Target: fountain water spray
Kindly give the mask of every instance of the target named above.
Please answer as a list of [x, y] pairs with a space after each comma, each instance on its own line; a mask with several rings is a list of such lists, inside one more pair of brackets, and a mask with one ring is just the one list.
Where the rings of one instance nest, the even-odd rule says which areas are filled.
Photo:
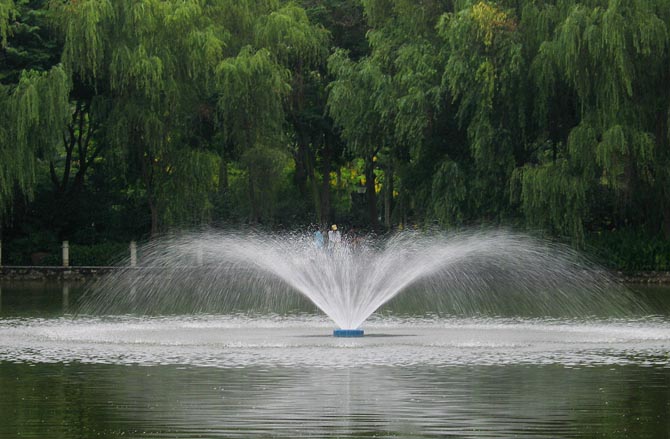
[[127, 267], [102, 279], [88, 289], [79, 312], [90, 314], [209, 312], [279, 312], [301, 307], [300, 295], [307, 298], [337, 324], [336, 336], [362, 336], [361, 324], [374, 312], [389, 302], [404, 301], [403, 307], [440, 315], [564, 315], [585, 316], [633, 309], [637, 306], [630, 294], [601, 268], [586, 261], [579, 254], [564, 246], [505, 231], [489, 231], [452, 234], [405, 232], [384, 240], [365, 240], [355, 245], [344, 244], [331, 250], [316, 248], [310, 234], [267, 235], [258, 233], [202, 232], [156, 240], [140, 248], [139, 267]]

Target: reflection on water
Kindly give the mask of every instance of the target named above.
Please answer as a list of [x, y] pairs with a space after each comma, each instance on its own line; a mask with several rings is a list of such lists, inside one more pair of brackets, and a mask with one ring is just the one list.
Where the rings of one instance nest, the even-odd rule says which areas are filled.
[[670, 435], [667, 416], [670, 409], [670, 370], [666, 368], [600, 367], [573, 369], [555, 366], [415, 367], [377, 367], [357, 369], [286, 368], [258, 368], [222, 369], [167, 366], [152, 367], [72, 364], [34, 365], [0, 363], [0, 437], [56, 438], [127, 437], [188, 438], [205, 437], [467, 437], [592, 438], [662, 438]]
[[[78, 312], [79, 302], [87, 285], [81, 282], [32, 281], [4, 282], [0, 281], [0, 317], [25, 316], [52, 316]], [[658, 285], [634, 285], [629, 287], [640, 300], [642, 306], [648, 310], [660, 315], [670, 316], [670, 286]], [[416, 291], [409, 291], [400, 295], [390, 303], [380, 309], [381, 314], [404, 312], [423, 313], [426, 309], [425, 304], [420, 307], [416, 307], [416, 299], [411, 296]], [[304, 312], [315, 312], [314, 307], [307, 303], [298, 301], [294, 303], [290, 303], [291, 307], [285, 310], [275, 310], [279, 312], [292, 312], [297, 310]], [[515, 316], [514, 312], [506, 315]]]
[[17, 316], [53, 316], [65, 314], [75, 311], [76, 301], [83, 292], [84, 284], [80, 282], [29, 281], [20, 281], [16, 282], [0, 282], [0, 317]]

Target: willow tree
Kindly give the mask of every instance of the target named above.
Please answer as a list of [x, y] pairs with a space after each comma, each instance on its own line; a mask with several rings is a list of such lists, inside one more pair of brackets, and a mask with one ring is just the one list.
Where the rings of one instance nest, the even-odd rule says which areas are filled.
[[376, 165], [377, 156], [383, 148], [389, 144], [388, 133], [388, 113], [384, 104], [391, 94], [389, 77], [369, 58], [364, 58], [359, 61], [352, 61], [345, 51], [338, 50], [329, 58], [329, 70], [336, 79], [331, 83], [328, 101], [328, 109], [336, 124], [340, 126], [342, 137], [346, 140], [351, 151], [364, 159], [365, 192], [370, 225], [374, 228], [378, 226], [377, 200], [374, 169]]
[[[504, 217], [508, 199], [507, 183], [518, 157], [517, 149], [524, 141], [525, 106], [522, 98], [523, 82], [522, 68], [523, 64], [522, 47], [518, 21], [512, 10], [493, 1], [464, 2], [463, 7], [442, 16], [437, 29], [447, 45], [447, 58], [443, 73], [443, 84], [456, 107], [455, 116], [460, 126], [466, 130], [470, 160], [462, 160], [443, 168], [440, 172], [456, 183], [453, 187], [455, 201], [467, 201], [469, 210], [477, 217], [494, 221]], [[463, 197], [463, 181], [467, 181], [467, 197]]]
[[[256, 222], [267, 218], [269, 211], [262, 206], [267, 203], [272, 204], [279, 185], [277, 181], [269, 182], [268, 178], [283, 175], [277, 167], [284, 167], [286, 162], [283, 158], [291, 151], [286, 146], [292, 138], [297, 139], [294, 153], [297, 169], [301, 172], [305, 169], [314, 183], [314, 161], [311, 155], [311, 144], [298, 115], [304, 102], [304, 83], [311, 70], [326, 61], [328, 33], [321, 27], [311, 23], [303, 9], [290, 2], [263, 2], [247, 1], [241, 2], [249, 13], [239, 34], [234, 35], [233, 51], [227, 51], [226, 57], [217, 67], [217, 107], [225, 142], [230, 144], [246, 170], [248, 182], [248, 195], [250, 203], [250, 221]], [[296, 136], [287, 135], [285, 127], [287, 116]]]
[[[19, 150], [20, 160], [18, 164], [12, 146], [11, 131], [15, 123], [13, 120], [11, 124], [0, 124], [0, 219], [2, 218], [14, 192], [14, 184], [17, 179], [20, 185], [24, 188], [28, 185], [26, 169], [25, 156]], [[0, 0], [0, 50], [4, 50], [7, 43], [7, 39], [10, 19], [15, 15], [14, 5], [12, 0]], [[2, 120], [6, 122], [12, 119], [9, 110], [11, 104], [9, 90], [0, 84], [0, 116]]]
[[[319, 183], [315, 172], [316, 162], [316, 155], [323, 141], [324, 133], [323, 120], [323, 107], [318, 109], [319, 102], [314, 102], [318, 97], [313, 93], [314, 88], [324, 88], [324, 82], [321, 78], [329, 51], [329, 33], [323, 27], [310, 21], [305, 10], [297, 5], [290, 3], [267, 15], [259, 17], [256, 27], [255, 45], [268, 49], [278, 63], [290, 72], [291, 91], [285, 106], [287, 119], [291, 127], [292, 153], [296, 167], [294, 180], [303, 198], [310, 199], [306, 185], [310, 185], [311, 198], [319, 221], [324, 222], [326, 217], [321, 210]], [[330, 175], [324, 173], [324, 179], [329, 181]], [[320, 113], [314, 114], [315, 106]]]
[[15, 7], [13, 0], [0, 0], [0, 48], [4, 47], [7, 43], [9, 24], [10, 21], [14, 16], [16, 14]]
[[615, 195], [618, 207], [616, 216], [639, 223], [660, 224], [662, 218], [670, 234], [670, 198], [667, 190], [668, 174], [668, 88], [668, 28], [667, 1], [631, 1], [549, 2], [540, 2], [526, 8], [528, 31], [550, 36], [541, 44], [533, 61], [532, 78], [538, 91], [536, 106], [547, 127], [556, 122], [549, 113], [549, 109], [563, 106], [566, 94], [574, 101], [572, 117], [563, 118], [564, 122], [574, 121], [562, 139], [560, 131], [542, 141], [551, 147], [538, 151], [535, 161], [517, 170], [515, 174], [522, 209], [530, 223], [553, 228], [558, 233], [570, 235], [577, 242], [581, 242], [584, 234], [584, 224], [590, 213], [590, 209], [606, 191]]
[[[71, 85], [68, 75], [60, 65], [53, 66], [53, 55], [48, 54], [47, 49], [53, 49], [43, 36], [35, 35], [39, 30], [37, 24], [31, 23], [29, 15], [34, 11], [22, 4], [15, 6], [12, 1], [2, 0], [0, 4], [0, 55], [4, 63], [0, 68], [0, 219], [18, 192], [30, 197], [35, 183], [37, 158], [47, 158], [52, 154], [59, 142], [69, 109], [67, 98]], [[35, 40], [41, 41], [46, 47], [35, 47]]]
[[281, 154], [280, 143], [282, 134], [283, 110], [283, 101], [290, 91], [288, 71], [276, 63], [265, 48], [257, 51], [246, 45], [237, 56], [225, 59], [216, 67], [219, 95], [217, 107], [219, 112], [226, 141], [234, 145], [247, 169], [248, 194], [250, 205], [249, 217], [251, 222], [259, 222], [262, 218], [261, 200], [272, 200], [276, 194], [277, 182], [270, 181], [272, 176], [281, 174], [277, 168], [283, 160], [262, 160], [263, 155], [276, 157]]
[[449, 197], [449, 191], [435, 187], [435, 174], [450, 158], [455, 149], [449, 138], [451, 126], [444, 119], [444, 115], [450, 111], [446, 108], [441, 76], [445, 60], [444, 43], [435, 29], [440, 16], [451, 9], [451, 2], [439, 0], [424, 0], [417, 2], [405, 0], [368, 0], [364, 2], [366, 16], [372, 29], [368, 34], [371, 51], [370, 59], [388, 78], [390, 85], [387, 89], [392, 93], [376, 105], [383, 110], [388, 132], [388, 146], [381, 157], [381, 165], [384, 169], [383, 184], [385, 214], [384, 218], [387, 227], [391, 226], [394, 207], [394, 194], [397, 190], [399, 200], [395, 216], [401, 222], [412, 205], [415, 214], [429, 218], [433, 216], [433, 205]]
[[103, 123], [105, 128], [96, 141], [103, 142], [123, 152], [130, 170], [135, 172], [144, 189], [151, 214], [151, 234], [156, 235], [163, 228], [173, 223], [197, 221], [206, 216], [210, 206], [209, 195], [216, 182], [219, 156], [211, 151], [206, 141], [200, 141], [191, 135], [201, 121], [199, 110], [208, 97], [208, 86], [212, 84], [215, 67], [221, 59], [227, 32], [211, 20], [210, 9], [218, 6], [197, 1], [160, 1], [156, 0], [126, 1], [83, 0], [57, 2], [58, 23], [64, 38], [63, 64], [74, 79], [95, 91], [96, 96], [105, 98], [108, 103]]
[[[11, 82], [0, 85], [0, 218], [8, 207], [17, 191], [30, 197], [36, 180], [36, 159], [49, 157], [58, 145], [62, 134], [62, 130], [68, 119], [69, 110], [68, 95], [71, 88], [70, 78], [61, 66], [55, 66], [47, 70], [31, 70], [6, 72], [5, 79]], [[9, 12], [6, 2], [0, 9], [0, 16], [13, 17], [14, 12]], [[13, 42], [3, 38], [2, 44], [8, 44], [3, 50], [14, 50]], [[19, 80], [15, 83], [10, 81], [17, 74]], [[11, 68], [9, 61], [4, 68]], [[3, 30], [8, 29], [0, 25]]]
[[62, 130], [68, 119], [69, 113], [68, 93], [70, 86], [69, 77], [61, 67], [57, 66], [47, 72], [27, 71], [21, 77], [19, 83], [12, 87], [0, 87], [0, 118], [3, 122], [0, 127], [0, 212], [4, 211], [13, 198], [16, 190], [29, 196], [35, 183], [36, 173], [36, 157], [41, 156], [48, 156], [60, 141]]
[[[367, 158], [369, 176], [376, 157], [384, 169], [385, 223], [390, 227], [395, 187], [399, 189], [399, 211], [396, 220], [403, 218], [411, 205], [416, 216], [449, 224], [497, 216], [506, 202], [491, 202], [504, 195], [507, 180], [514, 166], [514, 134], [505, 131], [522, 125], [515, 119], [518, 112], [510, 102], [519, 84], [520, 45], [513, 15], [508, 10], [488, 2], [425, 0], [367, 0], [363, 2], [366, 19], [371, 29], [367, 34], [371, 54], [359, 60], [352, 60], [340, 52], [331, 57], [330, 68], [335, 77], [330, 90], [329, 109], [354, 153]], [[512, 111], [498, 111], [505, 106]]]

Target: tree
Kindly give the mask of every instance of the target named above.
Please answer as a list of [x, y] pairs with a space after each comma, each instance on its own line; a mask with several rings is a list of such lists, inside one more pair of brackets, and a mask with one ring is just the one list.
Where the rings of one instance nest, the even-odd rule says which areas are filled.
[[[384, 211], [385, 225], [390, 229], [396, 181], [402, 201], [412, 197], [410, 188], [414, 166], [409, 164], [410, 160], [419, 156], [435, 134], [435, 122], [442, 98], [440, 83], [441, 42], [435, 30], [437, 18], [446, 10], [446, 2], [429, 0], [419, 2], [376, 0], [364, 1], [364, 10], [369, 25], [368, 40], [371, 51], [368, 56], [352, 62], [342, 51], [332, 56], [330, 66], [335, 78], [330, 88], [329, 108], [354, 153], [366, 158], [366, 190], [371, 222], [376, 225], [376, 206], [374, 176], [374, 167], [379, 164], [384, 170]], [[404, 205], [416, 204], [411, 201], [399, 204], [405, 209]], [[431, 161], [439, 161], [443, 157], [430, 157]]]
[[[595, 1], [584, 4], [566, 1], [558, 7], [547, 1], [524, 9], [529, 32], [543, 33], [552, 32], [540, 46], [533, 60], [533, 80], [539, 92], [537, 106], [547, 126], [556, 122], [547, 118], [547, 109], [561, 105], [562, 95], [570, 95], [574, 101], [575, 122], [567, 131], [567, 137], [552, 136], [538, 139], [553, 146], [549, 154], [539, 152], [533, 161], [516, 172], [523, 212], [531, 223], [554, 227], [557, 232], [571, 235], [578, 242], [583, 242], [584, 224], [599, 192], [610, 191], [620, 200], [619, 216], [642, 224], [649, 219], [658, 226], [659, 219], [665, 216], [666, 229], [670, 234], [670, 213], [666, 188], [668, 135], [667, 128], [669, 95], [663, 84], [668, 78], [668, 49], [667, 2], [621, 1], [603, 2]], [[645, 197], [644, 193], [659, 195], [660, 203]], [[539, 20], [540, 16], [549, 16], [551, 20]], [[553, 29], [541, 29], [548, 22]]]
[[[198, 109], [208, 98], [208, 85], [212, 84], [215, 67], [221, 59], [226, 32], [210, 18], [210, 8], [217, 7], [197, 1], [98, 1], [85, 0], [76, 2], [60, 2], [56, 5], [59, 27], [64, 37], [63, 64], [81, 87], [93, 89], [97, 99], [105, 99], [105, 109], [92, 114], [93, 103], [77, 103], [73, 114], [81, 124], [84, 120], [90, 129], [103, 118], [106, 128], [95, 141], [98, 146], [105, 144], [124, 151], [129, 171], [142, 181], [151, 215], [151, 235], [155, 236], [165, 227], [173, 223], [196, 221], [206, 215], [211, 206], [207, 196], [216, 183], [218, 156], [204, 143], [196, 144], [188, 133], [196, 129]], [[83, 148], [87, 146], [85, 135], [77, 128], [66, 140], [66, 149], [76, 142], [79, 147], [80, 161], [84, 159]]]
[[448, 55], [444, 66], [443, 83], [452, 99], [457, 106], [455, 116], [460, 126], [465, 128], [470, 152], [468, 166], [454, 164], [442, 170], [450, 169], [462, 173], [466, 169], [470, 215], [496, 221], [504, 217], [509, 194], [506, 184], [518, 158], [518, 145], [524, 142], [524, 128], [526, 112], [521, 73], [523, 68], [522, 47], [517, 19], [511, 11], [491, 2], [479, 1], [442, 16], [437, 29], [447, 44]]
[[[328, 70], [326, 56], [332, 53], [333, 48], [340, 48], [347, 51], [354, 60], [366, 55], [368, 47], [365, 35], [368, 29], [363, 13], [363, 6], [356, 0], [335, 0], [319, 1], [305, 0], [301, 2], [310, 21], [324, 27], [329, 33], [329, 39], [323, 41], [322, 56], [306, 70], [302, 69], [294, 74], [293, 91], [290, 102], [289, 115], [297, 145], [295, 153], [296, 167], [295, 181], [302, 193], [310, 192], [316, 212], [318, 222], [322, 225], [329, 225], [333, 219], [331, 173], [336, 173], [344, 158], [344, 143], [338, 134], [334, 122], [327, 112], [328, 85], [333, 79]], [[304, 188], [308, 182], [312, 188], [309, 192]]]
[[12, 0], [0, 0], [0, 47], [6, 46], [7, 42], [8, 33], [9, 25], [9, 21], [13, 18], [16, 13], [14, 4]]
[[370, 225], [374, 228], [378, 226], [375, 179], [374, 171], [376, 158], [382, 148], [388, 145], [388, 140], [385, 135], [386, 121], [383, 102], [389, 91], [390, 81], [370, 59], [365, 58], [357, 62], [350, 60], [346, 52], [338, 50], [329, 58], [329, 70], [336, 79], [331, 83], [328, 104], [329, 113], [341, 128], [343, 138], [347, 140], [348, 146], [354, 154], [362, 156], [365, 161], [365, 183], [369, 220]]
[[[283, 101], [290, 91], [288, 71], [275, 62], [266, 48], [254, 52], [251, 46], [245, 46], [237, 56], [225, 59], [217, 67], [219, 97], [217, 107], [220, 113], [223, 130], [226, 140], [234, 145], [238, 151], [237, 156], [245, 155], [248, 183], [248, 194], [250, 202], [250, 222], [258, 222], [261, 218], [261, 210], [258, 186], [271, 184], [268, 178], [273, 175], [278, 175], [278, 171], [266, 169], [268, 163], [277, 163], [273, 160], [263, 162], [259, 156], [264, 154], [275, 155], [279, 154], [278, 147], [282, 136], [283, 108]], [[253, 169], [257, 166], [264, 169]], [[258, 179], [254, 176], [264, 176]]]
[[70, 81], [62, 67], [57, 65], [57, 45], [45, 27], [46, 19], [40, 8], [44, 6], [45, 1], [22, 2], [16, 5], [12, 1], [4, 0], [0, 3], [0, 59], [2, 63], [0, 70], [0, 163], [0, 219], [18, 192], [30, 197], [35, 183], [35, 160], [39, 157], [49, 157], [58, 143], [59, 129], [65, 121], [68, 109], [67, 96], [71, 87]]
[[[257, 197], [261, 181], [255, 181], [254, 176], [280, 176], [278, 171], [269, 172], [267, 165], [283, 163], [278, 156], [287, 149], [281, 145], [295, 139], [296, 181], [305, 196], [304, 183], [308, 179], [315, 185], [314, 158], [309, 130], [301, 116], [305, 101], [305, 87], [314, 69], [324, 62], [327, 53], [328, 32], [320, 26], [311, 24], [305, 11], [293, 3], [274, 2], [259, 5], [251, 2], [249, 8], [254, 11], [246, 27], [246, 46], [242, 45], [239, 52], [223, 60], [217, 68], [218, 86], [218, 107], [225, 141], [233, 146], [238, 151], [232, 156], [243, 157], [249, 180], [250, 220], [257, 223], [260, 219], [260, 207]], [[285, 133], [286, 117], [293, 129], [292, 133]], [[262, 164], [264, 170], [252, 168]], [[268, 154], [267, 160], [260, 158], [264, 154]]]

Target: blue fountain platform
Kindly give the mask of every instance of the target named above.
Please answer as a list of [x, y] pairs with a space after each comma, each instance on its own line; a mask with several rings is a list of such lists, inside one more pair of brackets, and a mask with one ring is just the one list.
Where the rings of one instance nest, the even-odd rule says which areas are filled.
[[361, 329], [335, 329], [333, 332], [333, 336], [336, 337], [363, 337], [365, 332]]

